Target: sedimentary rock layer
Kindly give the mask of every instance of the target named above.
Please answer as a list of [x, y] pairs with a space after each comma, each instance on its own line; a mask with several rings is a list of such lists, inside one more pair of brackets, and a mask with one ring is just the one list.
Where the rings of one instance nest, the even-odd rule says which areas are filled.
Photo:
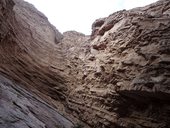
[[[4, 111], [11, 111], [13, 115], [8, 113], [6, 117], [2, 111], [0, 117], [0, 127], [17, 127], [18, 124], [24, 127], [44, 127], [51, 128], [58, 124], [58, 128], [62, 126], [68, 128], [73, 125], [79, 127], [81, 123], [84, 127], [101, 128], [168, 128], [170, 123], [170, 42], [170, 4], [169, 0], [162, 0], [144, 7], [128, 10], [124, 10], [116, 12], [107, 17], [96, 20], [92, 26], [92, 33], [90, 37], [80, 33], [73, 31], [66, 32], [62, 34], [53, 26], [48, 21], [48, 19], [31, 5], [21, 0], [4, 0], [0, 2], [0, 73], [4, 76], [0, 78], [1, 91], [0, 108]], [[16, 117], [19, 112], [25, 118], [25, 111], [31, 114], [23, 120]], [[8, 124], [4, 121], [9, 118]], [[20, 94], [22, 98], [15, 96]], [[4, 109], [5, 105], [10, 107]], [[28, 123], [32, 120], [33, 124]]]
[[[62, 70], [64, 70], [65, 60], [62, 55], [60, 48], [56, 44], [60, 42], [63, 37], [61, 33], [57, 32], [59, 31], [49, 23], [47, 18], [43, 14], [38, 11], [31, 5], [21, 0], [2, 0], [0, 3], [0, 74], [14, 81], [16, 84], [5, 82], [1, 80], [1, 94], [0, 105], [1, 109], [0, 122], [0, 127], [3, 128], [16, 128], [20, 127], [25, 128], [29, 127], [34, 128], [42, 127], [46, 128], [67, 127], [71, 127], [72, 123], [69, 122], [68, 125], [63, 124], [61, 116], [57, 116], [57, 112], [55, 109], [48, 107], [52, 104], [53, 100], [63, 102], [65, 101], [67, 89], [67, 85], [63, 83], [67, 78], [62, 74]], [[40, 101], [35, 98], [39, 97], [45, 104], [45, 105]], [[19, 87], [24, 88], [26, 91], [23, 92]], [[32, 96], [31, 93], [37, 94]], [[62, 108], [58, 104], [58, 108]], [[31, 94], [27, 94], [28, 91]], [[46, 104], [50, 104], [49, 106]]]
[[84, 59], [78, 58], [84, 62], [75, 69], [80, 69], [78, 73], [78, 83], [76, 89], [74, 89], [69, 98], [69, 107], [77, 113], [74, 115], [83, 120], [93, 127], [102, 127], [115, 128], [120, 127], [127, 128], [136, 127], [140, 128], [147, 127], [152, 128], [169, 127], [170, 120], [169, 119], [169, 107], [170, 92], [169, 88], [170, 84], [170, 42], [170, 2], [167, 0], [162, 0], [147, 6], [130, 10], [123, 10], [112, 14], [108, 17], [99, 19], [94, 22], [92, 26], [92, 32], [91, 39], [87, 45], [88, 51]]
[[64, 128], [62, 127], [70, 128], [73, 126], [72, 122], [66, 119], [58, 113], [56, 109], [45, 102], [41, 99], [35, 94], [32, 94], [17, 85], [16, 84], [1, 76], [0, 77], [0, 128]]

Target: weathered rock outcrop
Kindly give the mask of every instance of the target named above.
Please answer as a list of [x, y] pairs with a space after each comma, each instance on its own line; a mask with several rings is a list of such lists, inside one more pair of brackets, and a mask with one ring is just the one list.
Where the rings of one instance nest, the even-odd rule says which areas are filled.
[[[20, 128], [25, 128], [29, 127], [34, 128], [42, 127], [55, 128], [61, 126], [71, 127], [73, 123], [66, 125], [59, 121], [64, 120], [58, 118], [57, 111], [44, 104], [38, 100], [31, 98], [39, 98], [47, 104], [50, 104], [52, 107], [52, 103], [58, 106], [58, 108], [63, 109], [62, 102], [64, 102], [66, 97], [67, 85], [63, 83], [68, 78], [64, 76], [63, 71], [65, 68], [65, 60], [61, 53], [62, 51], [56, 44], [60, 42], [63, 37], [61, 33], [60, 33], [50, 24], [45, 16], [34, 8], [33, 6], [21, 0], [1, 0], [0, 3], [0, 71], [1, 75], [7, 77], [17, 83], [16, 85], [10, 84], [3, 84], [2, 80], [0, 80], [1, 86], [0, 91], [1, 89], [0, 106], [1, 110], [0, 121], [0, 127], [3, 128], [15, 127]], [[31, 93], [35, 92], [35, 95], [28, 94], [19, 89], [18, 85]], [[60, 101], [59, 104], [57, 102], [53, 103], [53, 100]], [[21, 97], [17, 97], [17, 95], [21, 95]], [[10, 103], [5, 103], [8, 101]]]
[[[21, 0], [17, 0], [13, 1], [9, 0], [10, 1], [6, 0], [1, 2], [1, 17], [0, 42], [1, 42], [0, 49], [0, 56], [1, 60], [0, 65], [0, 71], [8, 76], [9, 76], [21, 83], [26, 84], [31, 87], [44, 90], [44, 94], [49, 92], [47, 90], [52, 91], [53, 85], [54, 87], [57, 81], [59, 85], [63, 80], [60, 74], [61, 70], [63, 70], [65, 61], [59, 49], [56, 44], [58, 42], [62, 39], [62, 35], [49, 23], [47, 19], [43, 14], [39, 12], [33, 7]], [[60, 89], [65, 91], [66, 87], [63, 86], [64, 89]], [[49, 86], [42, 86], [47, 84]], [[60, 61], [54, 61], [58, 59]], [[52, 86], [49, 88], [47, 87]]]
[[84, 58], [83, 63], [79, 65], [78, 81], [81, 81], [70, 95], [69, 98], [69, 107], [77, 113], [74, 115], [86, 122], [93, 127], [102, 127], [115, 128], [119, 127], [132, 128], [130, 127], [141, 128], [145, 127], [152, 128], [169, 127], [170, 122], [169, 118], [170, 118], [169, 112], [170, 108], [169, 99], [170, 101], [170, 89], [169, 91], [170, 83], [170, 47], [169, 43], [170, 39], [170, 2], [167, 0], [162, 0], [150, 5], [142, 8], [136, 8], [128, 11], [124, 10], [112, 14], [108, 17], [96, 20], [92, 26], [93, 30], [89, 44], [90, 49]]
[[32, 94], [5, 78], [1, 76], [0, 77], [0, 128], [64, 128], [62, 127], [71, 128], [71, 126], [73, 126], [72, 122], [66, 119], [58, 113], [56, 109], [45, 102], [37, 96], [34, 94]]
[[31, 5], [21, 0], [1, 0], [0, 5], [0, 73], [4, 77], [0, 77], [0, 115], [0, 127], [6, 128], [11, 127], [21, 127], [25, 128], [30, 127], [44, 127], [48, 128], [59, 127], [64, 127], [68, 128], [77, 123], [82, 123], [86, 128], [90, 127], [97, 128], [168, 128], [170, 123], [170, 28], [170, 4], [169, 0], [162, 0], [147, 6], [130, 10], [124, 10], [114, 13], [107, 17], [96, 20], [92, 26], [92, 33], [91, 38], [80, 33], [73, 31], [66, 32], [62, 34], [55, 29], [48, 21], [46, 17]]

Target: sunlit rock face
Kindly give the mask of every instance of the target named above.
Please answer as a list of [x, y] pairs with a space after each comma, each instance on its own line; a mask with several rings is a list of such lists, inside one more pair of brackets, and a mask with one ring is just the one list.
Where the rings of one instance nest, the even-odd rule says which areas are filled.
[[77, 78], [78, 83], [76, 89], [74, 89], [69, 97], [69, 107], [77, 113], [74, 115], [86, 122], [93, 127], [100, 127], [115, 128], [119, 127], [128, 128], [141, 128], [145, 127], [152, 128], [169, 127], [170, 121], [170, 117], [169, 112], [170, 108], [169, 104], [170, 96], [170, 42], [170, 2], [167, 0], [163, 0], [142, 8], [137, 8], [130, 10], [124, 10], [116, 12], [105, 18], [101, 18], [95, 21], [92, 26], [92, 31], [91, 40], [86, 45], [88, 49], [84, 59], [79, 58], [83, 63], [78, 65], [78, 68], [74, 68], [79, 70]]
[[21, 0], [4, 0], [0, 2], [0, 73], [3, 77], [0, 77], [0, 111], [0, 127], [5, 128], [13, 127], [34, 128], [44, 127], [45, 128], [52, 128], [61, 127], [70, 128], [74, 125], [81, 128], [80, 124], [86, 128], [90, 127], [95, 128], [168, 128], [170, 123], [170, 29], [170, 4], [169, 0], [162, 0], [147, 6], [130, 10], [124, 10], [114, 13], [107, 17], [98, 19], [93, 23], [91, 36], [87, 36], [83, 34], [73, 31], [69, 31], [62, 34], [53, 26], [49, 23], [47, 18], [40, 12], [36, 10], [33, 6]]

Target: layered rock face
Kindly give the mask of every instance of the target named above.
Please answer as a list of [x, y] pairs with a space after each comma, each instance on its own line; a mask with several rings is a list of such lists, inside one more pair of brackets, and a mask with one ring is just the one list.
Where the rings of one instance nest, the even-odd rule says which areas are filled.
[[56, 109], [45, 102], [42, 99], [20, 87], [14, 83], [5, 78], [1, 76], [0, 77], [0, 128], [64, 128], [62, 127], [70, 128], [73, 126], [72, 122], [68, 120], [59, 114]]
[[[19, 0], [13, 1], [1, 1], [1, 31], [0, 29], [1, 37], [1, 52], [0, 56], [1, 60], [0, 71], [4, 74], [11, 77], [24, 85], [28, 85], [31, 91], [31, 87], [44, 90], [44, 93], [46, 93], [52, 89], [47, 86], [42, 86], [48, 84], [52, 87], [58, 82], [58, 84], [62, 83], [63, 79], [60, 75], [61, 70], [63, 70], [65, 61], [59, 49], [56, 44], [62, 39], [62, 35], [49, 23], [47, 19], [43, 14], [39, 12], [33, 7], [23, 1]], [[59, 60], [59, 63], [54, 60]], [[38, 83], [44, 83], [43, 84]], [[66, 89], [61, 90], [67, 90]]]
[[[67, 91], [67, 85], [63, 83], [68, 78], [62, 78], [65, 76], [62, 72], [65, 67], [65, 60], [62, 54], [60, 48], [56, 44], [60, 42], [63, 37], [61, 33], [60, 33], [50, 24], [45, 16], [34, 8], [33, 6], [21, 0], [4, 0], [0, 2], [0, 73], [5, 77], [12, 80], [17, 84], [10, 83], [6, 80], [1, 79], [0, 90], [0, 127], [3, 128], [44, 128], [56, 128], [67, 127], [72, 128], [70, 127], [74, 125], [69, 120], [65, 119], [68, 124], [63, 123], [63, 117], [57, 113], [58, 111], [47, 104], [52, 104], [53, 100], [63, 102], [66, 96], [65, 95]], [[61, 103], [58, 105], [56, 101], [55, 103], [58, 107], [62, 109]], [[25, 89], [25, 91], [21, 90], [18, 86]], [[27, 92], [33, 93], [37, 95], [32, 95]], [[37, 100], [39, 96], [41, 100]]]
[[91, 40], [88, 45], [90, 49], [86, 54], [84, 60], [80, 58], [83, 62], [77, 69], [81, 69], [78, 74], [78, 83], [76, 89], [70, 94], [69, 101], [69, 107], [77, 113], [74, 115], [83, 120], [93, 127], [105, 127], [112, 128], [123, 127], [127, 128], [134, 127], [136, 128], [151, 127], [157, 128], [162, 127], [167, 127], [170, 122], [169, 117], [169, 102], [170, 96], [169, 92], [170, 58], [170, 47], [169, 43], [170, 37], [170, 25], [169, 21], [170, 15], [169, 11], [170, 3], [168, 0], [163, 0], [142, 8], [136, 8], [128, 11], [124, 10], [112, 14], [108, 17], [96, 20], [92, 26], [93, 30], [91, 37]]
[[33, 128], [44, 127], [48, 128], [63, 127], [69, 128], [78, 123], [82, 123], [86, 128], [90, 127], [97, 128], [168, 128], [170, 123], [170, 34], [170, 4], [169, 0], [162, 0], [147, 6], [126, 11], [124, 10], [114, 13], [107, 17], [96, 20], [92, 26], [92, 33], [90, 37], [74, 31], [66, 32], [62, 34], [55, 29], [48, 21], [46, 17], [31, 5], [21, 0], [4, 0], [0, 2], [0, 72], [2, 76], [0, 78], [0, 127], [6, 128], [13, 127]]

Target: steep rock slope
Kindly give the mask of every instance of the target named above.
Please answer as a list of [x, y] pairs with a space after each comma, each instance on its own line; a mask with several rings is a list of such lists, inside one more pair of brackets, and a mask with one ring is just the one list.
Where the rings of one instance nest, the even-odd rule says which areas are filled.
[[[136, 8], [128, 11], [124, 10], [112, 14], [108, 17], [96, 20], [92, 26], [93, 31], [89, 43], [90, 50], [88, 50], [84, 59], [78, 57], [78, 61], [84, 61], [74, 70], [78, 69], [77, 78], [78, 83], [75, 89], [69, 94], [69, 108], [73, 111], [75, 111], [74, 115], [86, 122], [93, 127], [101, 127], [116, 128], [118, 127], [129, 128], [133, 127], [138, 128], [144, 128], [142, 127], [152, 128], [169, 127], [170, 121], [170, 106], [169, 102], [170, 98], [170, 92], [169, 88], [170, 84], [170, 42], [170, 4], [169, 0], [160, 0], [160, 1], [142, 8]], [[79, 54], [83, 54], [81, 50]]]
[[[74, 31], [65, 32], [64, 34], [59, 33], [48, 21], [46, 17], [29, 4], [21, 0], [1, 0], [0, 5], [0, 73], [5, 77], [0, 77], [0, 93], [1, 91], [0, 108], [3, 111], [8, 111], [7, 116], [2, 112], [0, 115], [0, 127], [18, 127], [18, 125], [25, 127], [45, 127], [49, 128], [58, 127], [63, 127], [70, 128], [72, 124], [66, 117], [74, 123], [84, 123], [85, 127], [102, 128], [168, 128], [170, 123], [170, 105], [169, 101], [170, 97], [169, 89], [170, 83], [170, 47], [169, 43], [170, 39], [170, 4], [169, 0], [161, 0], [153, 4], [140, 8], [136, 8], [128, 11], [124, 10], [114, 13], [107, 17], [96, 20], [92, 26], [92, 33], [91, 37], [82, 34]], [[18, 113], [23, 116], [18, 120]], [[28, 112], [30, 114], [25, 119]], [[29, 121], [33, 121], [32, 125]], [[9, 81], [10, 78], [13, 82]]]
[[67, 86], [62, 84], [64, 80], [64, 74], [62, 74], [62, 69], [63, 71], [65, 65], [65, 61], [62, 55], [60, 48], [56, 44], [62, 39], [62, 35], [50, 24], [45, 16], [41, 13], [37, 11], [34, 7], [27, 3], [21, 0], [17, 0], [11, 1], [11, 0], [1, 1], [1, 16], [0, 43], [1, 41], [0, 50], [1, 54], [0, 55], [1, 60], [0, 65], [0, 72], [8, 76], [25, 86], [28, 86], [29, 90], [35, 91], [38, 90], [43, 92], [44, 94], [49, 95], [54, 92], [57, 94], [57, 87], [55, 90], [55, 86], [57, 86], [59, 90], [61, 85], [62, 90], [58, 92], [61, 98], [65, 98], [63, 91], [67, 90]]
[[[90, 40], [89, 39], [90, 37], [89, 36], [85, 36], [84, 34], [76, 32], [77, 31], [68, 31], [63, 33], [63, 38], [61, 42], [57, 45], [62, 48], [64, 58], [67, 60], [66, 66], [67, 66], [64, 71], [67, 76], [71, 76], [70, 77], [69, 81], [67, 81], [67, 85], [69, 86], [69, 94], [76, 89], [74, 88], [80, 84], [81, 84], [81, 75], [79, 75], [80, 71], [82, 70], [80, 65], [82, 65], [84, 64], [84, 60], [86, 56], [86, 55], [90, 48], [89, 43]], [[80, 80], [76, 81], [78, 80], [75, 78], [79, 78]]]
[[45, 102], [37, 96], [25, 90], [14, 83], [5, 78], [1, 76], [0, 77], [0, 128], [70, 128], [73, 126], [72, 122], [66, 119], [58, 113], [56, 109]]
[[[67, 89], [67, 85], [63, 83], [67, 79], [62, 71], [65, 67], [65, 60], [62, 55], [62, 51], [56, 44], [60, 42], [63, 37], [61, 33], [60, 33], [49, 23], [47, 18], [43, 14], [38, 11], [31, 5], [21, 0], [1, 0], [0, 3], [0, 71], [1, 75], [7, 77], [17, 83], [17, 84], [10, 83], [6, 80], [0, 79], [0, 93], [0, 106], [1, 110], [0, 119], [0, 128], [14, 128], [19, 127], [25, 128], [29, 127], [34, 128], [42, 127], [47, 128], [66, 127], [70, 128], [73, 124], [65, 119], [68, 125], [63, 123], [62, 121], [64, 117], [57, 115], [58, 109], [57, 111], [51, 107], [53, 100], [60, 101], [59, 104], [56, 102], [55, 103], [59, 108], [63, 109], [60, 102], [64, 102], [65, 100]], [[22, 90], [18, 87], [25, 88], [25, 91]], [[38, 97], [44, 102], [38, 100], [37, 101]], [[37, 95], [31, 95], [32, 92]]]

